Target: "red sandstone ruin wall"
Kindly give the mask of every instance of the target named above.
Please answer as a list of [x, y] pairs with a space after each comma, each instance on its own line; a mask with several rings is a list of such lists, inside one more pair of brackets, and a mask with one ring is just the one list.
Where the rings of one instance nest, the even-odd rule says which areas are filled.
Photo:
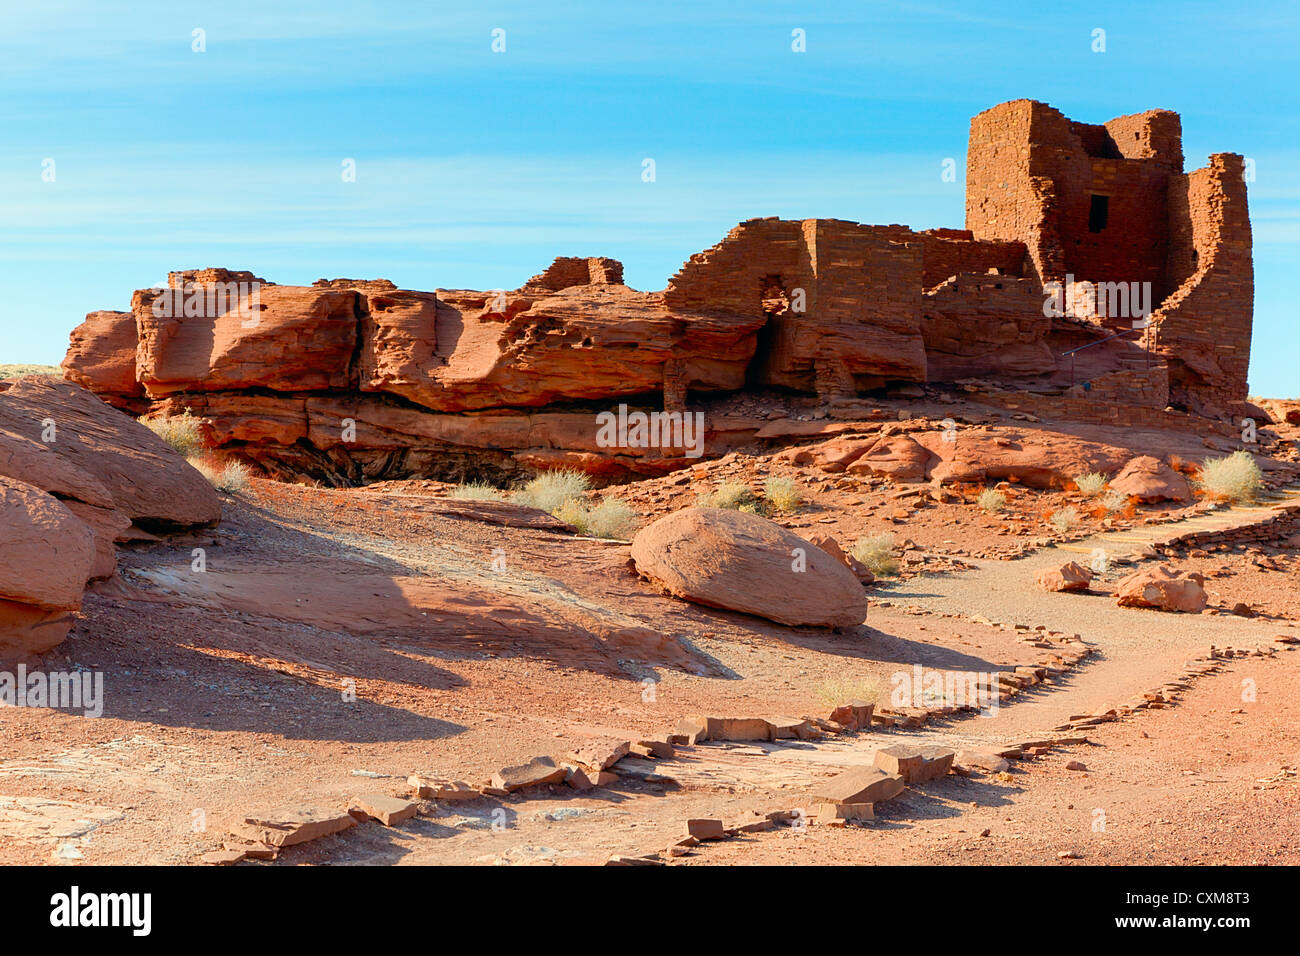
[[1170, 364], [1172, 400], [1203, 414], [1221, 414], [1246, 399], [1254, 293], [1251, 233], [1243, 159], [1237, 154], [1214, 154], [1207, 167], [1173, 178], [1170, 189], [1171, 278], [1183, 277], [1181, 283], [1152, 316], [1159, 348]]
[[[977, 238], [1024, 239], [1033, 272], [1041, 281], [1063, 280], [1067, 274], [1094, 282], [1152, 282], [1156, 298], [1166, 295], [1167, 221], [1167, 184], [1170, 173], [1181, 172], [1181, 128], [1177, 114], [1159, 110], [1116, 119], [1101, 127], [1070, 122], [1059, 111], [1036, 101], [1014, 101], [981, 113], [972, 120], [967, 169], [967, 226]], [[1093, 194], [1109, 197], [1108, 225], [1098, 233], [1089, 230], [1089, 214]]]

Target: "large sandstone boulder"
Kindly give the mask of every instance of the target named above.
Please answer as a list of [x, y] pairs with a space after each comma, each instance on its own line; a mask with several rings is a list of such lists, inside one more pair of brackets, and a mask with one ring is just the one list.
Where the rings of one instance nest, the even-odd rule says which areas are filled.
[[692, 506], [666, 516], [643, 528], [633, 539], [631, 553], [638, 571], [673, 595], [707, 606], [745, 612], [788, 625], [846, 628], [862, 623], [868, 604], [858, 578], [840, 561], [801, 537], [764, 518], [736, 511]]
[[48, 650], [66, 637], [95, 561], [95, 543], [91, 529], [51, 495], [25, 483], [0, 476], [0, 659]]
[[879, 439], [863, 452], [858, 458], [846, 467], [850, 474], [885, 475], [897, 481], [912, 482], [925, 480], [931, 468], [939, 462], [939, 458], [909, 435], [901, 434]]
[[1158, 565], [1153, 567], [1139, 570], [1120, 580], [1116, 586], [1117, 603], [1121, 606], [1152, 608], [1176, 612], [1199, 613], [1204, 609], [1207, 599], [1203, 577], [1200, 573], [1176, 570], [1164, 565]]
[[[133, 522], [153, 531], [215, 523], [221, 516], [220, 499], [204, 477], [150, 430], [78, 385], [44, 376], [29, 376], [17, 381], [0, 394], [0, 434], [16, 436], [6, 442], [0, 439], [0, 462], [7, 452], [38, 463], [39, 471], [29, 474], [24, 466], [0, 467], [0, 471], [67, 497], [124, 514]], [[32, 444], [39, 444], [62, 461], [57, 465], [33, 451]], [[119, 517], [105, 516], [105, 526], [121, 523]]]
[[977, 483], [1005, 480], [1036, 488], [1066, 487], [1077, 475], [1093, 472], [1113, 473], [1131, 457], [1131, 452], [1117, 447], [1051, 432], [1033, 432], [1025, 433], [958, 429], [952, 439], [946, 441], [944, 431], [929, 431], [915, 434], [915, 439], [943, 460], [930, 470], [930, 477], [940, 483]]
[[1109, 484], [1110, 489], [1129, 497], [1136, 497], [1146, 502], [1191, 500], [1193, 496], [1190, 484], [1186, 478], [1160, 459], [1150, 456], [1139, 456], [1131, 460]]

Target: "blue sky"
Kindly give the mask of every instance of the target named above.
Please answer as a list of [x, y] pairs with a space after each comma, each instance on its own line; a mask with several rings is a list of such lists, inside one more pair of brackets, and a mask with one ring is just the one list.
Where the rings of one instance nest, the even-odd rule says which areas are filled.
[[[1038, 98], [1087, 123], [1160, 106], [1182, 113], [1188, 169], [1220, 150], [1254, 158], [1257, 180], [1250, 185], [1257, 285], [1252, 392], [1300, 395], [1293, 355], [1300, 344], [1290, 287], [1300, 251], [1300, 98], [1296, 82], [1300, 11], [1292, 2], [1031, 4], [989, 2], [715, 3], [41, 3], [8, 2], [0, 13], [0, 221], [0, 362], [58, 362], [70, 331], [90, 309], [128, 307], [131, 290], [159, 282], [169, 270], [217, 265], [249, 270], [279, 283], [308, 283], [320, 277], [386, 277], [407, 288], [513, 288], [559, 255], [609, 255], [624, 261], [630, 286], [659, 289], [683, 261], [750, 216], [825, 217], [926, 227], [963, 225], [964, 160], [969, 117], [999, 101]], [[957, 160], [958, 182], [945, 184], [939, 175], [944, 158]], [[807, 52], [791, 52], [791, 30], [805, 30]], [[642, 182], [642, 160], [655, 159], [656, 182]], [[492, 30], [505, 30], [505, 53], [492, 52]], [[205, 30], [206, 53], [192, 52], [194, 29]], [[1106, 52], [1091, 51], [1096, 28], [1106, 30]], [[344, 159], [356, 160], [356, 182], [341, 177]], [[44, 160], [54, 159], [55, 182], [41, 180]]]

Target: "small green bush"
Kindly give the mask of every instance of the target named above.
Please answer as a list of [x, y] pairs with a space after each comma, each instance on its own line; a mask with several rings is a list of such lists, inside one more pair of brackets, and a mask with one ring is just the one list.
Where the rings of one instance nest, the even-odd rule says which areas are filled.
[[992, 488], [983, 490], [976, 501], [980, 508], [989, 513], [996, 513], [1002, 511], [1006, 504], [1006, 496], [1002, 493]]

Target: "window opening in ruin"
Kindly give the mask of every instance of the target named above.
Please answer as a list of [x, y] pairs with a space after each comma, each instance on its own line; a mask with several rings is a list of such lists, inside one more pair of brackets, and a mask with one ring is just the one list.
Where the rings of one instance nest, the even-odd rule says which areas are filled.
[[1098, 233], [1104, 230], [1108, 224], [1109, 202], [1109, 196], [1094, 194], [1090, 198], [1089, 221], [1088, 228], [1091, 233]]

